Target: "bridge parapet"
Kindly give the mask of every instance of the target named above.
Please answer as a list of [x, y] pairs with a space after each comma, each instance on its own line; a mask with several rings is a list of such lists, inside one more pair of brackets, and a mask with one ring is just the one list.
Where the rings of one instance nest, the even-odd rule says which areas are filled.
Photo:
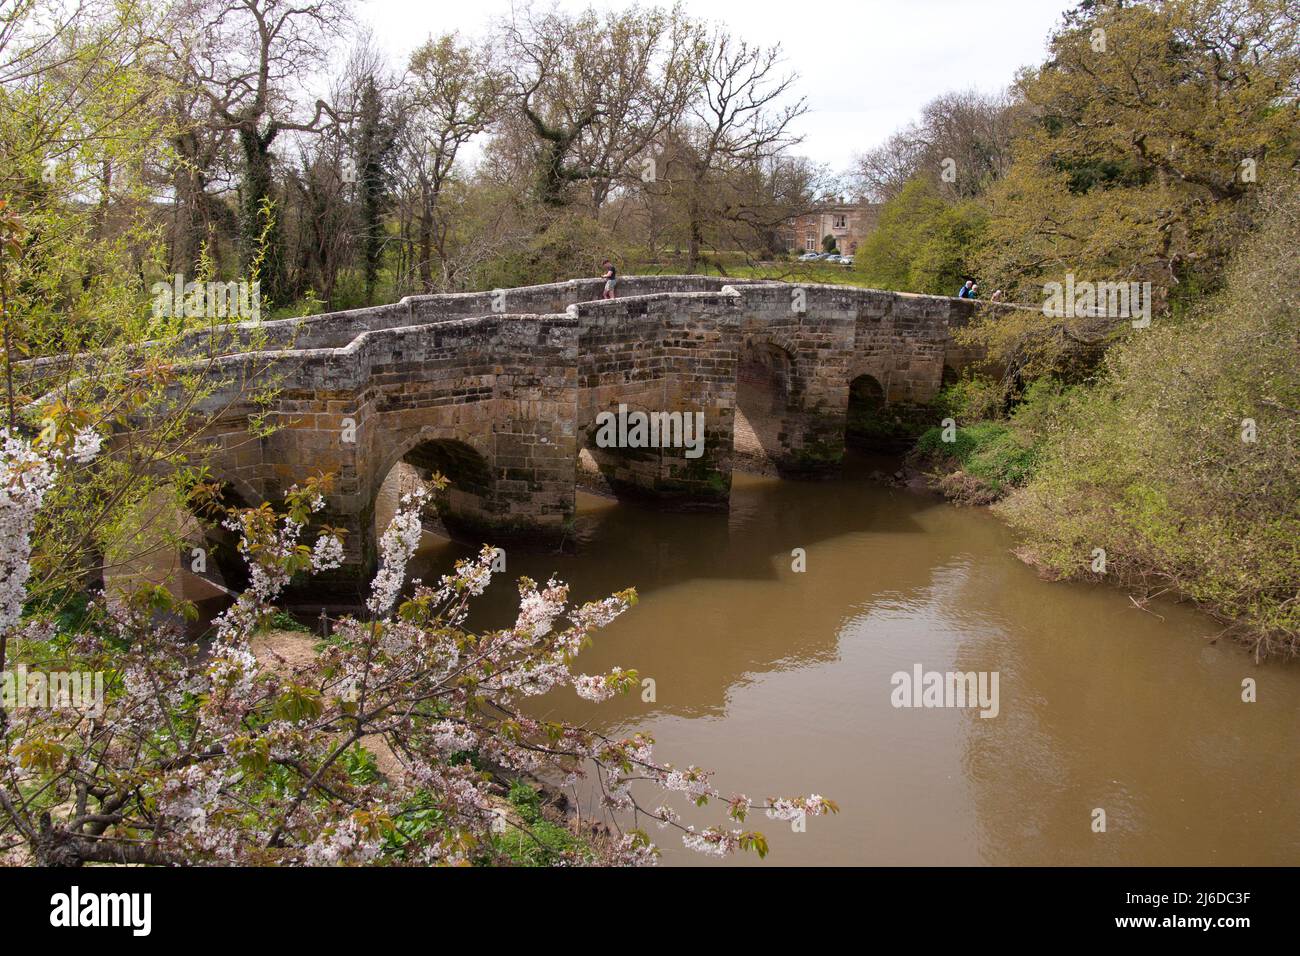
[[[853, 288], [689, 276], [620, 279], [619, 299], [599, 300], [600, 280], [581, 280], [512, 290], [410, 297], [392, 305], [194, 333], [182, 348], [220, 384], [202, 404], [210, 467], [248, 502], [279, 499], [290, 486], [321, 470], [337, 477], [324, 520], [348, 530], [346, 579], [369, 573], [375, 562], [374, 510], [380, 487], [397, 462], [449, 474], [454, 488], [440, 505], [448, 525], [491, 540], [520, 536], [562, 537], [572, 513], [579, 459], [588, 460], [614, 491], [688, 508], [726, 508], [736, 458], [756, 459], [784, 474], [808, 474], [836, 467], [842, 458], [851, 381], [870, 375], [885, 401], [912, 405], [934, 399], [945, 372], [974, 358], [952, 343], [952, 329], [966, 323], [983, 303]], [[599, 415], [620, 410], [703, 415], [703, 447], [610, 447], [597, 440]], [[27, 364], [36, 378], [54, 369], [53, 360]], [[275, 427], [265, 434], [253, 426], [261, 419]]]

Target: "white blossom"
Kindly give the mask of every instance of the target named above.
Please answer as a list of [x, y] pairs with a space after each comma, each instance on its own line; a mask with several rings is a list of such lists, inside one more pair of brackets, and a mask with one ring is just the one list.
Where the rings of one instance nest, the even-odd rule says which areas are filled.
[[343, 542], [335, 535], [322, 535], [315, 543], [312, 555], [312, 567], [316, 572], [335, 569], [342, 565], [344, 555]]

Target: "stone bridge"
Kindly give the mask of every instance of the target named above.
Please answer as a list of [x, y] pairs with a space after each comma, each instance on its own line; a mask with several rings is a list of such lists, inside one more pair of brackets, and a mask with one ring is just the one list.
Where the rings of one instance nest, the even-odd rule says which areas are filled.
[[[851, 400], [912, 406], [932, 400], [944, 379], [973, 360], [951, 341], [951, 332], [984, 303], [835, 286], [738, 281], [693, 276], [623, 278], [618, 300], [600, 301], [600, 279], [491, 292], [411, 297], [387, 306], [242, 326], [212, 371], [223, 384], [202, 405], [210, 419], [204, 435], [212, 476], [225, 483], [231, 501], [248, 505], [280, 498], [288, 487], [319, 471], [336, 478], [323, 521], [348, 529], [344, 582], [372, 571], [376, 558], [375, 502], [381, 486], [398, 462], [447, 475], [453, 486], [438, 506], [448, 528], [490, 540], [562, 536], [573, 513], [579, 470], [597, 471], [613, 491], [681, 508], [726, 508], [734, 462], [745, 457], [787, 475], [815, 474], [835, 467], [842, 459]], [[621, 405], [650, 412], [703, 412], [706, 438], [702, 456], [690, 458], [679, 448], [619, 449], [596, 447], [596, 415]], [[265, 437], [249, 436], [254, 416], [276, 427]], [[264, 388], [273, 396], [268, 405], [250, 397]]]

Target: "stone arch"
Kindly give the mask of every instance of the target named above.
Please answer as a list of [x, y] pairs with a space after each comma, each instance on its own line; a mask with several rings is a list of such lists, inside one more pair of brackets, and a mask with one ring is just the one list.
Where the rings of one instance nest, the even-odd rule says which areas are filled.
[[624, 388], [604, 405], [592, 405], [577, 426], [575, 464], [576, 470], [584, 484], [600, 492], [611, 494], [621, 499], [650, 501], [655, 498], [664, 470], [664, 449], [660, 447], [602, 447], [598, 442], [602, 418], [606, 414], [617, 415], [623, 407], [629, 416], [663, 411], [663, 387], [660, 382], [650, 389]]
[[872, 408], [877, 408], [886, 404], [886, 397], [883, 385], [875, 375], [868, 373], [863, 373], [851, 380], [849, 387], [850, 401], [851, 405], [855, 400]]
[[874, 374], [862, 373], [853, 378], [850, 383], [845, 429], [845, 441], [847, 445], [866, 451], [897, 451], [907, 446], [914, 437], [917, 429], [916, 407], [908, 403], [890, 403], [886, 388]]
[[427, 481], [437, 472], [449, 480], [449, 486], [435, 497], [433, 503], [444, 530], [451, 536], [477, 539], [491, 520], [495, 484], [488, 436], [465, 436], [448, 427], [429, 426], [397, 445], [382, 461], [374, 475], [367, 518], [376, 540], [383, 529], [374, 526], [380, 510], [377, 505], [381, 495], [392, 498], [390, 505], [395, 508], [398, 496], [406, 490], [402, 487], [403, 473], [398, 466], [406, 466], [405, 475]]
[[575, 472], [577, 484], [602, 494], [610, 494], [620, 498], [628, 497], [635, 498], [640, 497], [635, 484], [630, 481], [631, 473], [638, 467], [638, 458], [649, 458], [648, 453], [654, 451], [657, 465], [659, 452], [653, 449], [636, 450], [600, 447], [597, 442], [598, 427], [594, 418], [589, 424], [577, 429]]
[[[206, 571], [198, 575], [210, 583], [237, 593], [241, 592], [249, 586], [251, 580], [246, 559], [239, 552], [239, 534], [225, 527], [223, 523], [229, 509], [245, 510], [259, 506], [265, 500], [248, 482], [235, 475], [217, 476], [213, 483], [219, 486], [218, 494], [203, 507], [190, 506], [189, 512], [197, 528], [205, 554]], [[192, 561], [185, 561], [183, 567], [192, 568]]]
[[769, 334], [747, 337], [742, 343], [742, 354], [745, 348], [756, 347], [766, 345], [783, 351], [793, 367], [799, 350], [796, 338], [781, 331], [774, 331]]
[[223, 487], [222, 495], [230, 501], [231, 506], [243, 508], [258, 507], [266, 498], [246, 480], [236, 475], [227, 475], [219, 478]]
[[885, 388], [873, 374], [865, 373], [852, 378], [849, 385], [849, 397], [846, 418], [846, 443], [854, 447], [870, 449], [879, 445], [883, 409], [887, 403]]
[[800, 388], [793, 350], [782, 345], [777, 337], [745, 340], [738, 351], [736, 362], [735, 418], [733, 428], [733, 447], [737, 455], [775, 467], [784, 458], [788, 448], [788, 420], [797, 403]]

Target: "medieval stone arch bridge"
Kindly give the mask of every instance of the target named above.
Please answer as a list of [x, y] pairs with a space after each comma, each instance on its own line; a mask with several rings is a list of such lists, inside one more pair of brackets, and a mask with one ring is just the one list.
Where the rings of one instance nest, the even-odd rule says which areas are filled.
[[[410, 297], [391, 305], [259, 324], [255, 352], [234, 345], [213, 370], [228, 383], [204, 401], [213, 419], [204, 436], [212, 473], [245, 505], [279, 498], [292, 484], [320, 471], [336, 476], [323, 521], [348, 529], [346, 579], [369, 573], [375, 562], [374, 508], [380, 486], [398, 461], [447, 474], [454, 488], [440, 506], [448, 526], [478, 533], [488, 540], [561, 535], [573, 512], [579, 459], [596, 466], [614, 490], [680, 507], [726, 508], [736, 457], [760, 458], [784, 474], [816, 473], [837, 466], [843, 456], [851, 382], [889, 403], [923, 403], [933, 398], [945, 377], [973, 360], [953, 343], [951, 333], [979, 308], [999, 308], [964, 300], [829, 286], [665, 276], [621, 279], [619, 299], [599, 300], [600, 279], [491, 292]], [[611, 449], [595, 447], [597, 414], [621, 405], [649, 412], [703, 412], [705, 432], [703, 455], [688, 458], [682, 448]], [[277, 428], [266, 437], [250, 438], [250, 418], [267, 416]], [[273, 388], [270, 409], [248, 397], [265, 385]]]

